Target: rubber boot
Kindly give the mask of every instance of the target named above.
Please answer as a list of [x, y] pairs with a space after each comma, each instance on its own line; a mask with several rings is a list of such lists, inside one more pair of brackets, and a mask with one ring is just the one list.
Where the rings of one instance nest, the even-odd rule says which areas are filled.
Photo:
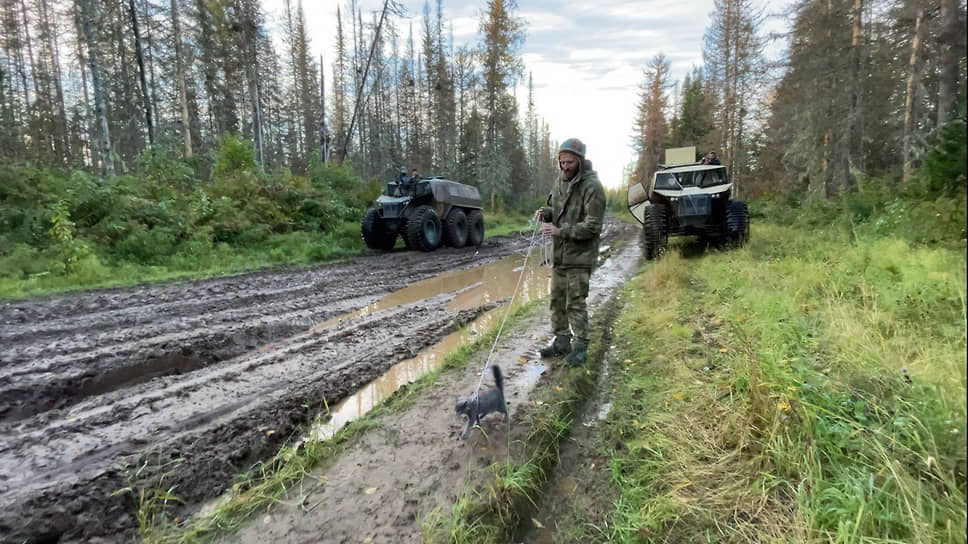
[[539, 354], [543, 358], [561, 356], [567, 354], [571, 349], [571, 339], [570, 335], [557, 335], [549, 345], [539, 350]]
[[587, 355], [587, 343], [578, 341], [574, 345], [572, 351], [566, 356], [565, 361], [569, 366], [577, 366], [582, 364], [585, 362]]

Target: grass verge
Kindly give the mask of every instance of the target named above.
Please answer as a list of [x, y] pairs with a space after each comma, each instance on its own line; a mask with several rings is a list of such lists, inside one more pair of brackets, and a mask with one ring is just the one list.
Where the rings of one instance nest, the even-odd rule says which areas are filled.
[[757, 225], [747, 248], [689, 259], [674, 250], [632, 282], [627, 290], [630, 303], [615, 324], [616, 359], [625, 361], [610, 374], [616, 391], [603, 445], [611, 459], [611, 479], [620, 492], [605, 534], [588, 533], [586, 542], [966, 542], [965, 251], [913, 248], [899, 239], [855, 237], [820, 229], [807, 232], [771, 225]]
[[489, 214], [485, 213], [485, 238], [515, 235], [519, 234], [530, 235], [534, 228], [529, 216], [522, 214], [504, 212], [506, 213], [495, 213]]
[[21, 269], [25, 266], [17, 263], [19, 259], [37, 259], [34, 255], [12, 256], [0, 259], [0, 299], [44, 295], [84, 289], [128, 286], [155, 282], [191, 280], [233, 275], [282, 266], [295, 267], [331, 263], [364, 252], [358, 224], [345, 222], [332, 231], [320, 233], [296, 232], [272, 236], [257, 245], [247, 246], [232, 246], [220, 243], [195, 252], [190, 250], [156, 258], [157, 264], [150, 265], [100, 258], [92, 253], [80, 259], [70, 273], [54, 274], [42, 269], [31, 275], [7, 274], [7, 269]]

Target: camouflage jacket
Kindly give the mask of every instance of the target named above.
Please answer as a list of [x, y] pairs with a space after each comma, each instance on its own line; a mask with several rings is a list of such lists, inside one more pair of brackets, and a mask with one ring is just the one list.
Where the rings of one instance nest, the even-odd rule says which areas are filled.
[[564, 268], [593, 268], [597, 262], [600, 236], [603, 222], [606, 202], [605, 192], [590, 161], [584, 161], [579, 176], [570, 182], [557, 181], [547, 200], [548, 207], [542, 208], [544, 221], [552, 223], [560, 229], [560, 234], [553, 239], [553, 266]]

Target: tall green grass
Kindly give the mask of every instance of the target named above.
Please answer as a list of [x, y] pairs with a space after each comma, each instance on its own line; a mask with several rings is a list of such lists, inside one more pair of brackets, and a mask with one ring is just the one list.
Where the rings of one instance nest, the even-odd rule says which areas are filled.
[[756, 223], [749, 247], [687, 259], [673, 252], [630, 284], [630, 304], [619, 320], [615, 335], [627, 363], [613, 375], [617, 390], [609, 433], [620, 446], [613, 449], [612, 475], [623, 496], [616, 506], [609, 538], [616, 541], [835, 542], [965, 542], [966, 523], [965, 251], [912, 246], [910, 242], [831, 227], [808, 230]]

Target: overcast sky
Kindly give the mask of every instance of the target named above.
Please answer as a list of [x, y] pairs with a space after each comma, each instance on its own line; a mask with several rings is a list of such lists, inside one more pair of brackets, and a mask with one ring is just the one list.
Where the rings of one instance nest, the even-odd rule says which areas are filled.
[[[526, 72], [534, 76], [536, 110], [549, 124], [553, 139], [560, 141], [575, 136], [587, 144], [587, 153], [605, 186], [621, 187], [623, 168], [634, 161], [634, 153], [630, 145], [635, 108], [638, 101], [638, 88], [644, 77], [644, 70], [649, 59], [661, 51], [671, 62], [671, 81], [679, 80], [694, 67], [702, 65], [702, 38], [713, 8], [713, 0], [685, 2], [668, 0], [518, 0], [518, 15], [525, 20], [527, 36], [521, 52]], [[345, 9], [344, 0], [306, 0], [303, 5], [314, 52], [324, 55], [327, 79], [332, 73], [329, 64], [334, 55], [337, 5]], [[478, 27], [485, 0], [443, 0], [444, 19], [452, 24], [455, 47], [479, 42]], [[413, 22], [415, 42], [419, 38], [425, 0], [400, 0]], [[280, 18], [282, 0], [263, 0], [272, 24]], [[371, 12], [382, 9], [383, 0], [357, 0], [368, 22]], [[776, 13], [791, 0], [769, 0], [769, 12]], [[523, 112], [526, 105], [526, 92], [522, 86], [518, 97]], [[774, 18], [767, 21], [771, 28], [782, 26], [782, 21]], [[405, 38], [409, 29], [406, 22], [398, 27]], [[436, 0], [430, 0], [431, 13], [436, 9]]]

